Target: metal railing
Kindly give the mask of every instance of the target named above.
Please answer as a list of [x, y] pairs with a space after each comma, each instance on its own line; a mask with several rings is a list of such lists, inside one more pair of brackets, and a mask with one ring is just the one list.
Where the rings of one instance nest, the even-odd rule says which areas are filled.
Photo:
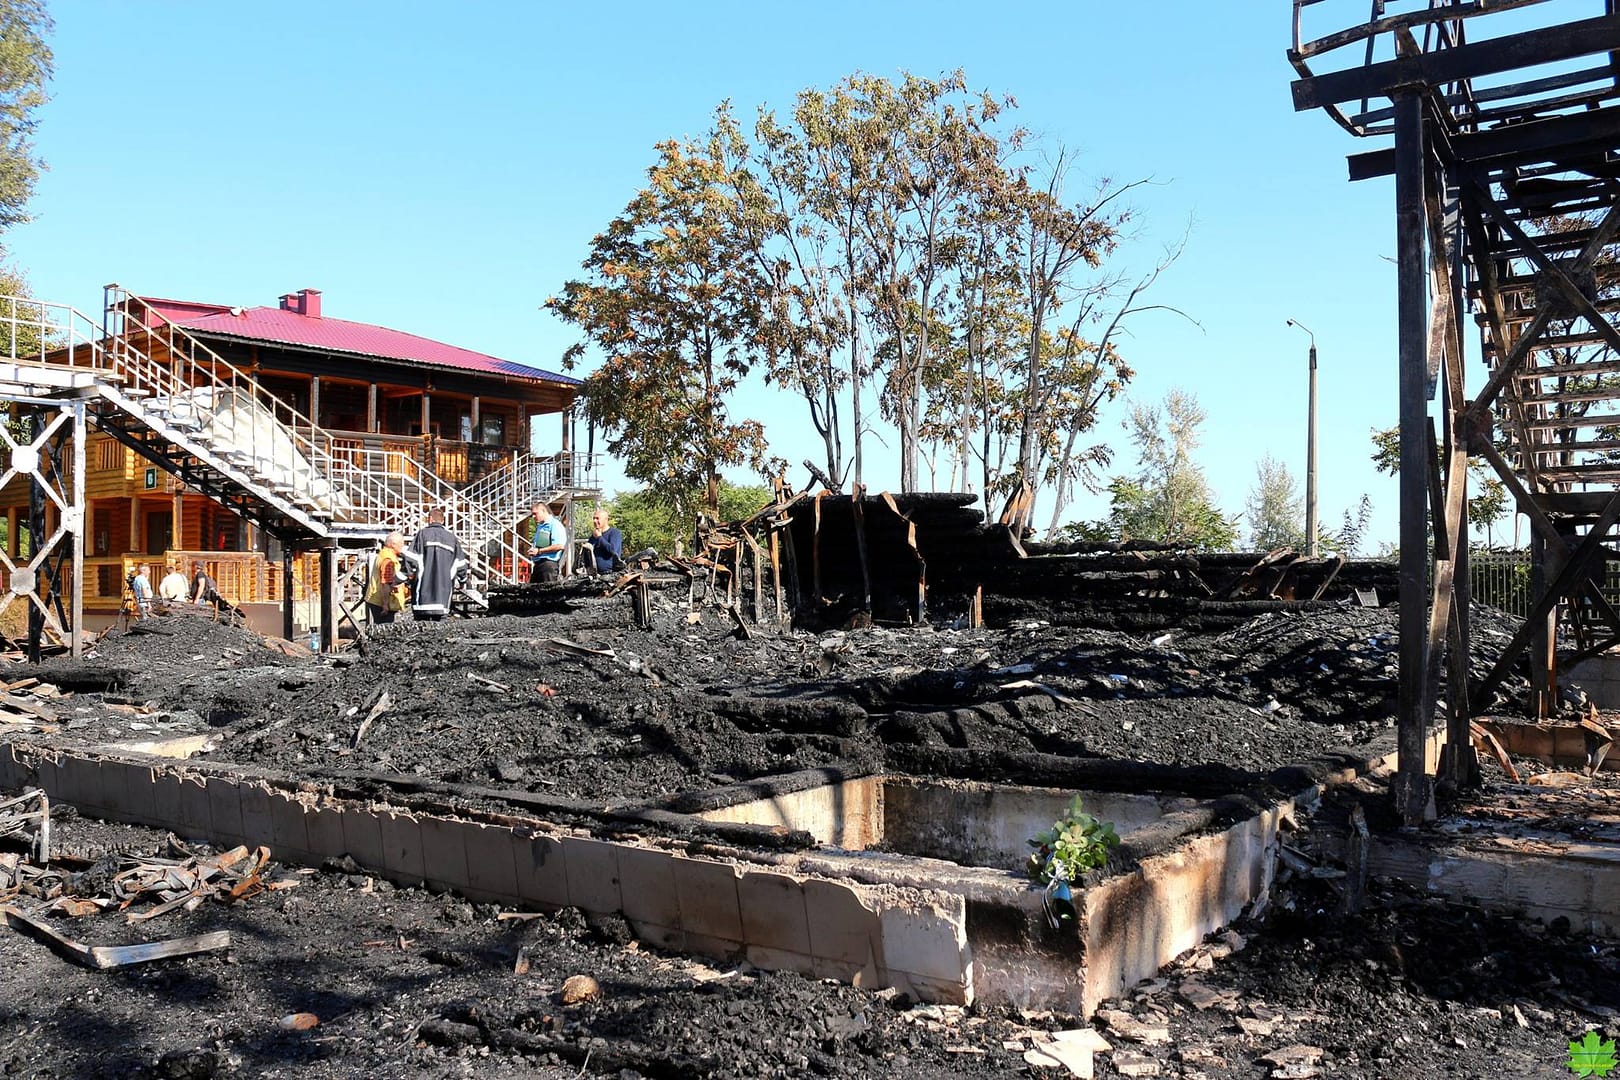
[[[1532, 576], [1529, 552], [1524, 550], [1470, 552], [1469, 561], [1469, 580], [1472, 599], [1520, 617], [1526, 616], [1535, 597], [1531, 589]], [[1604, 560], [1600, 592], [1610, 603], [1620, 607], [1620, 564], [1612, 560]]]
[[537, 498], [548, 501], [570, 493], [595, 493], [600, 490], [599, 481], [600, 455], [581, 452], [560, 452], [548, 455], [537, 455], [524, 451], [512, 450], [508, 460], [492, 468], [478, 480], [462, 489], [467, 495], [487, 505], [504, 505], [519, 517], [529, 509]]

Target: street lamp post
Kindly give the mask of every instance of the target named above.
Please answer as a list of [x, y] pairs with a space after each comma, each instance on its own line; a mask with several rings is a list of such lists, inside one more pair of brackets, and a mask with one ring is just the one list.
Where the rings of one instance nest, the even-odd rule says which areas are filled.
[[1309, 557], [1315, 559], [1319, 557], [1318, 520], [1317, 511], [1317, 351], [1313, 333], [1297, 320], [1289, 318], [1286, 325], [1303, 330], [1309, 337], [1308, 432], [1306, 483], [1306, 527]]

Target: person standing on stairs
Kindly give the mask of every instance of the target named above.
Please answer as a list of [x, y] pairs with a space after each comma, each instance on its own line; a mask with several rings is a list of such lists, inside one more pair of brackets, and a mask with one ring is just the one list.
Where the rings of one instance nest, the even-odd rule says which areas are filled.
[[441, 620], [449, 614], [450, 602], [455, 586], [465, 578], [470, 568], [470, 562], [460, 541], [444, 524], [445, 516], [441, 508], [428, 510], [426, 525], [415, 534], [410, 545], [401, 554], [413, 580], [412, 593], [413, 618], [422, 621]]

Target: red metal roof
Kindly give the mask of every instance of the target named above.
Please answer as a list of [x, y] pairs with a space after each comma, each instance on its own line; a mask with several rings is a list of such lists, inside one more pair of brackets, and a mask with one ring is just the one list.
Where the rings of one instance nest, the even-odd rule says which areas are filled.
[[143, 304], [160, 318], [197, 335], [279, 344], [297, 348], [375, 357], [380, 359], [487, 373], [517, 378], [577, 385], [578, 379], [384, 327], [268, 306], [250, 308], [143, 297]]

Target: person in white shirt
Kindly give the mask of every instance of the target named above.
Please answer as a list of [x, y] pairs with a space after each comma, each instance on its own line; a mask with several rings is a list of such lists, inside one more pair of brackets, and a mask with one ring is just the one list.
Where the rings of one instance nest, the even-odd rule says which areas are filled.
[[190, 580], [176, 567], [171, 567], [168, 573], [161, 580], [158, 587], [158, 594], [161, 599], [167, 602], [184, 602], [189, 598], [190, 590]]

